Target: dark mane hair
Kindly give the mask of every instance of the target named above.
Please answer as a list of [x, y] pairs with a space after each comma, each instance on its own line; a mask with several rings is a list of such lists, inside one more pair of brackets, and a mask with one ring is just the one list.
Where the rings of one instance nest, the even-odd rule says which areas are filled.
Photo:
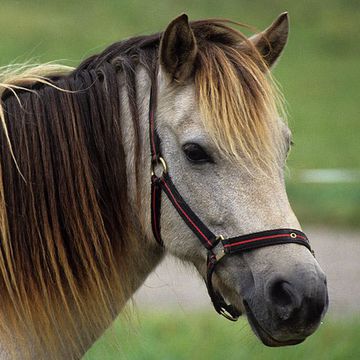
[[[135, 81], [136, 66], [141, 63], [155, 80], [156, 46], [159, 36], [132, 39], [112, 45], [102, 53], [86, 60], [76, 69], [67, 74], [43, 74], [35, 82], [28, 80], [32, 75], [13, 81], [5, 80], [8, 85], [2, 95], [3, 123], [0, 133], [0, 204], [1, 236], [0, 259], [0, 285], [3, 303], [0, 309], [0, 332], [14, 340], [14, 329], [19, 334], [30, 334], [39, 342], [34, 348], [46, 348], [48, 353], [62, 353], [70, 348], [82, 354], [85, 346], [97, 337], [117, 314], [129, 294], [127, 290], [126, 261], [134, 229], [129, 228], [129, 206], [127, 194], [127, 176], [123, 144], [122, 97], [127, 97], [136, 134], [139, 126], [139, 119]], [[135, 158], [139, 156], [139, 144], [135, 143]], [[84, 339], [74, 338], [74, 334], [87, 335]]]
[[[4, 68], [0, 77], [0, 241], [0, 285], [2, 300], [0, 311], [0, 331], [6, 342], [20, 349], [29, 339], [23, 337], [28, 333], [34, 348], [49, 356], [80, 356], [111, 322], [131, 294], [128, 274], [132, 266], [129, 251], [141, 253], [129, 218], [136, 209], [131, 209], [128, 198], [126, 156], [123, 144], [123, 98], [127, 99], [135, 134], [134, 159], [140, 159], [141, 151], [138, 136], [140, 123], [136, 85], [136, 73], [138, 66], [145, 68], [153, 85], [156, 81], [160, 33], [153, 35], [133, 38], [113, 44], [102, 52], [85, 60], [75, 69], [49, 64], [34, 67]], [[216, 124], [205, 115], [205, 121], [215, 138], [219, 138], [225, 145], [220, 148], [234, 150], [234, 136], [239, 136], [239, 131], [246, 131], [249, 141], [243, 147], [249, 152], [257, 150], [255, 140], [266, 139], [265, 132], [267, 128], [260, 123], [260, 112], [274, 110], [266, 79], [262, 72], [264, 64], [253, 48], [249, 53], [231, 50], [236, 42], [245, 41], [245, 37], [220, 21], [205, 20], [191, 24], [199, 44], [198, 72], [194, 75], [201, 110], [208, 115], [214, 102], [219, 100], [227, 107], [215, 112]], [[240, 89], [245, 96], [245, 102], [230, 94], [216, 91], [217, 99], [207, 95], [223, 80], [229, 82], [229, 89], [234, 92]], [[244, 113], [255, 117], [255, 121], [249, 125], [249, 119], [241, 119], [243, 126], [235, 131], [240, 121], [232, 118], [234, 111], [245, 106]], [[214, 65], [217, 60], [223, 65], [224, 73], [205, 73], [206, 64]], [[236, 73], [246, 80], [240, 88], [231, 76]], [[220, 118], [229, 123], [224, 133]]]

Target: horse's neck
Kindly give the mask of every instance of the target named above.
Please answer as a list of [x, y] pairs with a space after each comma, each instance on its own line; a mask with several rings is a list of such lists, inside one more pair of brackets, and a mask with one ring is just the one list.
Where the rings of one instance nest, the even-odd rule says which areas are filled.
[[[139, 132], [136, 136], [134, 126], [128, 103], [126, 91], [122, 91], [122, 104], [123, 104], [121, 117], [123, 120], [122, 130], [123, 134], [123, 143], [126, 159], [128, 195], [131, 209], [135, 212], [131, 218], [133, 222], [132, 227], [134, 229], [137, 240], [136, 248], [132, 249], [134, 255], [137, 259], [141, 258], [141, 264], [133, 261], [128, 265], [135, 268], [136, 274], [131, 271], [131, 275], [134, 285], [128, 297], [132, 295], [163, 257], [164, 253], [154, 239], [151, 227], [150, 201], [151, 197], [150, 178], [151, 159], [150, 154], [149, 124], [148, 120], [150, 96], [150, 79], [146, 72], [143, 68], [139, 67], [136, 76], [136, 90], [138, 103], [139, 119]], [[134, 148], [137, 135], [141, 150], [140, 160], [135, 158], [135, 153]], [[138, 175], [137, 177], [134, 170], [136, 161], [138, 161]]]
[[[119, 304], [121, 309], [132, 296], [163, 258], [164, 252], [154, 240], [151, 228], [150, 199], [151, 199], [150, 178], [150, 161], [149, 124], [148, 119], [150, 95], [150, 80], [145, 70], [139, 67], [136, 76], [139, 123], [138, 135], [136, 134], [132, 117], [127, 98], [127, 94], [125, 90], [120, 92], [123, 94], [121, 99], [122, 105], [121, 123], [123, 144], [126, 160], [127, 183], [129, 202], [130, 203], [129, 210], [133, 212], [131, 215], [132, 223], [131, 227], [136, 240], [133, 248], [128, 249], [128, 259], [121, 259], [123, 270], [126, 266], [126, 277], [125, 282], [129, 285], [125, 294], [124, 303]], [[141, 151], [140, 160], [135, 158], [135, 153], [134, 148], [137, 135]], [[138, 176], [136, 176], [134, 163], [139, 160], [138, 169]], [[121, 78], [119, 83], [122, 83]]]
[[[130, 261], [129, 266], [128, 273], [131, 277], [132, 286], [130, 291], [129, 298], [134, 294], [138, 287], [142, 285], [146, 278], [162, 259], [164, 254], [163, 250], [159, 246], [153, 239], [151, 227], [150, 201], [151, 197], [150, 180], [150, 153], [149, 124], [148, 120], [150, 96], [150, 79], [146, 72], [143, 68], [139, 67], [136, 76], [136, 90], [138, 102], [139, 120], [139, 133], [135, 135], [134, 126], [128, 103], [126, 91], [122, 91], [122, 104], [123, 104], [121, 117], [123, 120], [122, 133], [123, 131], [123, 144], [126, 157], [129, 201], [131, 204], [131, 209], [136, 212], [132, 218], [133, 222], [132, 227], [135, 230], [137, 239], [137, 246], [132, 251], [135, 259], [139, 259], [139, 261]], [[141, 153], [140, 164], [138, 164], [138, 180], [134, 170], [134, 163], [139, 160], [134, 157], [135, 136], [137, 136], [140, 143]]]

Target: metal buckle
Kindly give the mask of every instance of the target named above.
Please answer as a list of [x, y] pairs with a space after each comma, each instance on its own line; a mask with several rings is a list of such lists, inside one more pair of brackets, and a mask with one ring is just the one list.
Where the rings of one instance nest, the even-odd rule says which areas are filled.
[[151, 176], [157, 175], [155, 173], [155, 168], [160, 164], [162, 168], [162, 175], [167, 173], [168, 170], [167, 165], [165, 161], [162, 157], [158, 157], [157, 159], [152, 161], [151, 168]]
[[[215, 254], [215, 257], [217, 262], [220, 261], [225, 254], [224, 248], [222, 248], [219, 253], [220, 254]], [[220, 235], [215, 239], [218, 241], [218, 245], [220, 243], [222, 246], [222, 242], [224, 239], [225, 238], [221, 235]]]
[[227, 319], [231, 321], [236, 322], [238, 319], [238, 317], [235, 317], [222, 307], [221, 308], [219, 312], [220, 314], [221, 315]]

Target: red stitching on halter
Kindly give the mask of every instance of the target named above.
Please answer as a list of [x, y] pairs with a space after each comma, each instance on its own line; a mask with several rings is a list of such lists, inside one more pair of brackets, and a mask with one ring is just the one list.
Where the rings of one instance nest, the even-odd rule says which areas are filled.
[[163, 183], [174, 201], [174, 202], [177, 207], [184, 215], [187, 219], [198, 232], [205, 240], [211, 247], [213, 244], [211, 242], [196, 225], [184, 210], [177, 201], [170, 189], [163, 178], [161, 178], [162, 183]]
[[[290, 237], [290, 234], [279, 234], [277, 235], [267, 236], [245, 240], [234, 243], [229, 244], [225, 244], [224, 247], [225, 248], [231, 247], [247, 243], [249, 243], [257, 241], [269, 239], [286, 237]], [[306, 240], [303, 236], [296, 234], [296, 237], [303, 239], [301, 240]]]

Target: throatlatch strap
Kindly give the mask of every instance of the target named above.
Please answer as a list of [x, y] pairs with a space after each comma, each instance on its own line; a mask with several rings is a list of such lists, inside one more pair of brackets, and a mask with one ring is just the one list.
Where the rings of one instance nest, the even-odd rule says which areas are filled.
[[209, 250], [215, 247], [218, 243], [217, 236], [211, 232], [208, 228], [191, 209], [184, 200], [177, 190], [172, 181], [169, 175], [166, 173], [160, 178], [161, 182], [161, 186], [167, 196], [182, 218], [199, 239], [203, 245], [205, 247]]

